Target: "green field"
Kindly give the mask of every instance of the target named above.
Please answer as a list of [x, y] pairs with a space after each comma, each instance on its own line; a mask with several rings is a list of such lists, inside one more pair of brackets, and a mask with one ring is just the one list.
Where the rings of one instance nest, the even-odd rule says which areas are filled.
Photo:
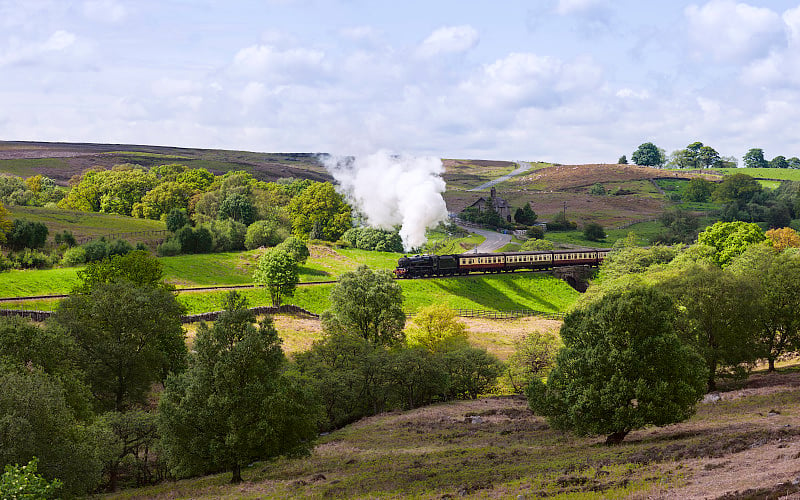
[[723, 173], [724, 175], [743, 174], [758, 178], [785, 180], [800, 181], [800, 169], [760, 168], [729, 168], [727, 169], [713, 169], [716, 171]]
[[[76, 238], [91, 237], [100, 237], [106, 235], [121, 233], [134, 233], [157, 230], [166, 230], [165, 222], [147, 219], [142, 219], [118, 215], [45, 208], [41, 207], [15, 206], [9, 206], [10, 218], [15, 219], [25, 219], [30, 221], [44, 223], [48, 228], [51, 241], [54, 234], [66, 230], [70, 231]], [[131, 235], [126, 235], [124, 239], [132, 242], [143, 241], [155, 238], [163, 238], [163, 236]]]
[[0, 160], [0, 173], [5, 173], [23, 177], [29, 177], [40, 173], [42, 169], [60, 169], [69, 167], [68, 158], [38, 158], [34, 159], [8, 159]]

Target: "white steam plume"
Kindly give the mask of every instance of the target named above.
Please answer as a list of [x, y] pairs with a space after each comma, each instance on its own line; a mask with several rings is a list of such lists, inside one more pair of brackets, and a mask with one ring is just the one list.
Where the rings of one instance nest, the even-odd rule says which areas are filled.
[[357, 157], [331, 157], [323, 158], [326, 167], [340, 185], [349, 202], [365, 215], [367, 224], [376, 228], [389, 229], [401, 224], [400, 234], [406, 251], [419, 247], [426, 242], [426, 229], [446, 220], [448, 215], [443, 195], [446, 185], [441, 176], [444, 170], [441, 160], [433, 157], [415, 157], [391, 154], [387, 151], [380, 151], [372, 155]]

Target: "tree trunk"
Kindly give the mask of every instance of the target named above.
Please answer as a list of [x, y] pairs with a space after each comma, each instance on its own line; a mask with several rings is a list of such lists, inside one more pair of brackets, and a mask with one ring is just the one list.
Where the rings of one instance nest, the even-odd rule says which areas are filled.
[[768, 372], [775, 372], [775, 360], [773, 357], [769, 357], [768, 360]]
[[624, 439], [629, 432], [630, 431], [617, 431], [607, 436], [605, 444], [609, 446], [614, 445], [619, 445]]
[[237, 462], [232, 468], [232, 475], [231, 484], [235, 484], [240, 483], [242, 482], [241, 469], [240, 465]]

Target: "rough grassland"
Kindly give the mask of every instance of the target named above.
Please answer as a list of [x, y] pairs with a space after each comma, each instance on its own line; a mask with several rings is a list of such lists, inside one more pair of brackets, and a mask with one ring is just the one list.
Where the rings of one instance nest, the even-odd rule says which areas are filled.
[[[76, 238], [91, 237], [98, 238], [105, 235], [120, 233], [127, 233], [166, 229], [165, 222], [117, 215], [35, 207], [11, 206], [8, 209], [12, 219], [26, 219], [30, 221], [43, 223], [48, 227], [50, 240], [52, 241], [55, 233], [68, 229]], [[132, 235], [124, 237], [129, 241], [134, 242], [152, 240], [154, 236], [145, 236]]]
[[800, 487], [791, 483], [800, 473], [800, 463], [795, 458], [800, 452], [800, 376], [795, 373], [753, 376], [747, 383], [722, 393], [719, 402], [700, 403], [697, 414], [686, 422], [661, 428], [647, 428], [632, 432], [619, 447], [604, 447], [602, 437], [578, 437], [553, 431], [542, 418], [532, 415], [522, 397], [499, 397], [435, 405], [406, 412], [394, 412], [367, 418], [321, 438], [310, 457], [257, 463], [243, 470], [244, 484], [228, 485], [230, 474], [219, 474], [122, 492], [106, 498], [459, 498], [598, 498], [718, 498], [726, 494], [730, 498], [776, 498], [781, 494], [796, 493]]

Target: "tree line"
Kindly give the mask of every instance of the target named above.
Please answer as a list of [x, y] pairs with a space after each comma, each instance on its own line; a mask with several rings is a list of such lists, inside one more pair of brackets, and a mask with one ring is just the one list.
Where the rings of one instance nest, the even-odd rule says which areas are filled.
[[[650, 142], [643, 143], [632, 153], [631, 160], [634, 164], [646, 166], [689, 169], [720, 168], [735, 168], [739, 165], [737, 159], [732, 156], [721, 156], [716, 149], [701, 142], [695, 141], [684, 148], [676, 150], [668, 156], [665, 150]], [[759, 148], [750, 148], [742, 158], [745, 168], [800, 168], [800, 157], [787, 157], [779, 155], [770, 160], [765, 159], [763, 149]], [[627, 156], [623, 155], [618, 160], [618, 164], [628, 164]]]
[[619, 444], [630, 431], [649, 425], [663, 425], [683, 421], [694, 413], [695, 406], [707, 391], [714, 391], [720, 378], [745, 377], [760, 360], [766, 362], [768, 371], [775, 371], [777, 359], [800, 348], [800, 235], [788, 227], [765, 232], [756, 224], [738, 221], [716, 223], [701, 233], [694, 244], [685, 248], [656, 245], [649, 248], [635, 247], [632, 240], [618, 245], [601, 267], [598, 277], [581, 300], [579, 307], [565, 318], [560, 334], [564, 344], [545, 383], [539, 376], [532, 379], [526, 391], [533, 411], [546, 417], [553, 427], [582, 434], [607, 434], [607, 444]]

